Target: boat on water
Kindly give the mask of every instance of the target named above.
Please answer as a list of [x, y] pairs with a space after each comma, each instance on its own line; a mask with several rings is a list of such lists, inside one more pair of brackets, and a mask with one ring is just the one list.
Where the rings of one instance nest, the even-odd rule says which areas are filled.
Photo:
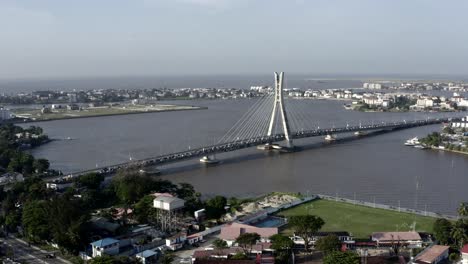
[[413, 146], [420, 145], [420, 143], [418, 137], [414, 137], [414, 138], [408, 140], [403, 144], [406, 146]]
[[336, 141], [336, 136], [334, 135], [327, 135], [325, 138], [325, 140], [331, 142], [332, 141]]
[[367, 134], [366, 132], [361, 131], [358, 131], [354, 132], [354, 135], [357, 136], [363, 136]]
[[209, 156], [204, 156], [204, 157], [200, 159], [200, 162], [208, 165], [215, 164], [219, 163], [219, 160], [217, 160], [213, 157], [214, 158], [207, 157]]

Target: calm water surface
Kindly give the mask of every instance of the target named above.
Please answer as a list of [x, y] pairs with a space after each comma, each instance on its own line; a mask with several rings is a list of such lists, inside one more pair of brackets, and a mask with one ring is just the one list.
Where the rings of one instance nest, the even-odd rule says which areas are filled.
[[[420, 150], [403, 146], [404, 141], [415, 136], [424, 136], [430, 132], [439, 130], [439, 125], [417, 128], [354, 140], [346, 140], [333, 144], [326, 144], [319, 138], [296, 141], [304, 150], [288, 154], [265, 153], [255, 149], [250, 149], [216, 156], [223, 161], [220, 166], [204, 167], [195, 160], [165, 167], [162, 177], [178, 182], [189, 182], [205, 195], [251, 196], [273, 191], [278, 191], [319, 193], [354, 198], [397, 206], [400, 200], [401, 206], [444, 213], [454, 214], [459, 201], [468, 201], [468, 156], [429, 150]], [[74, 140], [57, 140], [34, 150], [33, 155], [50, 159], [53, 168], [70, 172], [128, 161], [130, 157], [137, 159], [214, 143], [219, 138], [241, 117], [254, 100], [190, 101], [190, 104], [209, 106], [208, 110], [143, 114], [45, 122], [36, 124], [44, 128], [51, 138], [64, 139], [70, 136]], [[341, 101], [303, 100], [302, 105], [307, 111], [310, 126], [330, 127], [363, 122], [397, 121], [426, 118], [426, 113], [364, 113], [344, 110]]]

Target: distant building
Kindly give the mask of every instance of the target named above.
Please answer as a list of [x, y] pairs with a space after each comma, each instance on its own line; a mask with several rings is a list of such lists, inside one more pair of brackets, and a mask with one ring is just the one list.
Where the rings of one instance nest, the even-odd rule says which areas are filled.
[[68, 106], [67, 104], [67, 109], [70, 110], [78, 110], [81, 108], [76, 104], [69, 104]]
[[451, 122], [450, 126], [454, 128], [468, 128], [468, 116], [465, 117], [460, 120], [462, 121], [452, 122]]
[[41, 113], [44, 114], [52, 113], [52, 112], [51, 108], [47, 107], [44, 106], [41, 110]]
[[368, 89], [381, 89], [383, 88], [382, 84], [378, 83], [364, 83], [363, 86], [363, 88]]
[[413, 262], [419, 264], [436, 264], [440, 263], [444, 261], [448, 258], [449, 252], [449, 246], [435, 245], [432, 246], [426, 249], [421, 253], [416, 256]]
[[92, 257], [95, 258], [93, 257], [103, 256], [104, 254], [111, 255], [115, 255], [119, 254], [119, 249], [120, 241], [112, 238], [105, 238], [91, 243], [92, 249]]
[[11, 112], [9, 112], [11, 111], [2, 107], [0, 107], [0, 121], [2, 121], [10, 119], [13, 117]]

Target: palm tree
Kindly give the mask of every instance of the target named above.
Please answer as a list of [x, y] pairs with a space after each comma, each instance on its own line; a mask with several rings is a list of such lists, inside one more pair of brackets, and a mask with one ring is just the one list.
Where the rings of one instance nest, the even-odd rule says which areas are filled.
[[174, 256], [171, 254], [164, 254], [161, 259], [160, 261], [162, 261], [159, 263], [166, 264], [171, 264], [174, 260]]
[[458, 211], [459, 217], [460, 215], [462, 219], [463, 218], [467, 216], [468, 216], [468, 202], [461, 202], [459, 207], [457, 211]]
[[463, 221], [464, 220], [458, 220], [455, 224], [451, 232], [451, 235], [455, 241], [455, 244], [459, 247], [461, 248], [468, 240], [468, 231], [466, 226]]

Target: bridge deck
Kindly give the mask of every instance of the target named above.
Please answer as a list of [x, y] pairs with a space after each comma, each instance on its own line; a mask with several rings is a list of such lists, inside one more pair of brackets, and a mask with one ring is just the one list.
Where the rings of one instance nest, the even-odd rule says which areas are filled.
[[[154, 157], [122, 163], [104, 167], [78, 172], [68, 175], [68, 177], [77, 177], [84, 174], [94, 172], [106, 174], [113, 173], [119, 169], [134, 168], [163, 165], [220, 153], [228, 152], [278, 142], [285, 140], [285, 134], [274, 134], [276, 135], [258, 137], [226, 143], [218, 144], [180, 152], [162, 155]], [[359, 126], [351, 126], [336, 128], [320, 129], [292, 132], [290, 136], [293, 139], [307, 138], [331, 134], [350, 133], [358, 131], [381, 130], [396, 130], [442, 123], [443, 122], [448, 122], [452, 120], [458, 120], [458, 118], [440, 118], [436, 119], [430, 119], [405, 122], [383, 123], [371, 125]]]

